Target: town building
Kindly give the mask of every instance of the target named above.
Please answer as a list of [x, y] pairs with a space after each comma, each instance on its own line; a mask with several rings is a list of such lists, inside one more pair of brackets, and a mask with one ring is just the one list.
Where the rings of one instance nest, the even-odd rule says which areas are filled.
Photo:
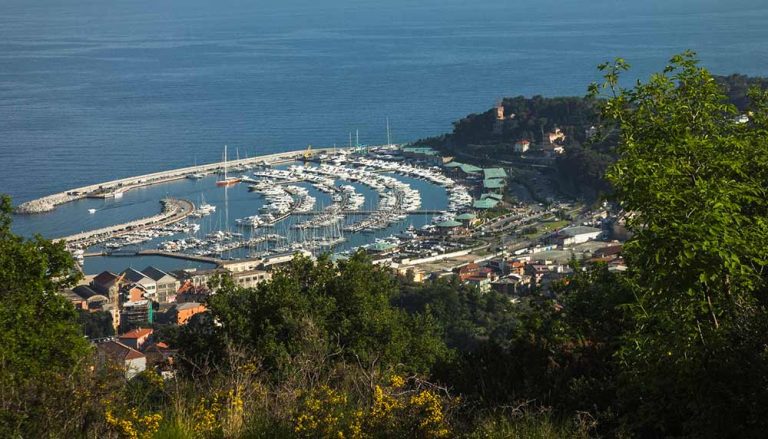
[[467, 212], [457, 215], [454, 219], [462, 223], [463, 227], [469, 228], [474, 226], [480, 222], [476, 214]]
[[194, 315], [205, 312], [206, 308], [203, 304], [195, 302], [189, 302], [187, 303], [178, 303], [172, 307], [169, 313], [173, 321], [178, 325], [185, 325]]
[[477, 178], [481, 177], [483, 173], [483, 169], [473, 165], [461, 163], [456, 161], [452, 161], [444, 165], [447, 170], [448, 174], [456, 178]]
[[154, 311], [153, 302], [147, 299], [131, 302], [125, 302], [120, 313], [120, 325], [122, 328], [126, 328], [152, 324], [154, 320]]
[[156, 300], [160, 303], [165, 303], [173, 301], [176, 293], [181, 283], [173, 276], [163, 271], [151, 266], [148, 266], [140, 272], [154, 281], [156, 285]]
[[440, 222], [436, 223], [435, 225], [439, 234], [444, 235], [456, 235], [465, 234], [466, 230], [463, 226], [462, 222], [454, 220], [447, 220]]
[[482, 199], [473, 201], [473, 208], [479, 210], [487, 210], [495, 208], [498, 205], [499, 201], [495, 199], [489, 197]]
[[89, 310], [88, 305], [86, 299], [77, 294], [71, 289], [67, 289], [62, 292], [62, 294], [76, 309], [81, 310]]
[[429, 147], [409, 146], [401, 148], [401, 155], [406, 158], [423, 161], [433, 165], [443, 165], [443, 160], [441, 154], [437, 151]]
[[564, 247], [567, 246], [578, 244], [597, 239], [602, 234], [601, 230], [593, 227], [579, 226], [565, 228], [556, 233], [555, 237], [556, 243]]
[[127, 282], [139, 285], [146, 291], [145, 296], [146, 297], [156, 300], [157, 282], [143, 273], [133, 268], [127, 268], [122, 274], [125, 282]]
[[97, 349], [99, 360], [103, 363], [108, 361], [112, 361], [125, 370], [125, 378], [129, 380], [145, 370], [147, 362], [145, 355], [137, 350], [117, 341], [110, 340], [97, 344]]
[[98, 293], [110, 298], [111, 292], [118, 289], [117, 283], [118, 283], [119, 276], [108, 271], [103, 271], [93, 278], [90, 284], [91, 288]]
[[118, 337], [118, 341], [123, 344], [137, 350], [141, 350], [143, 346], [147, 343], [154, 331], [150, 328], [136, 328]]

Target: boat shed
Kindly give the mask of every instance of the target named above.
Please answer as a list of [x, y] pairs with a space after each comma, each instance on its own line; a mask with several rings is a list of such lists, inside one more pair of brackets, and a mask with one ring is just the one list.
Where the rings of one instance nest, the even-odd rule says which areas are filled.
[[448, 169], [453, 172], [457, 172], [466, 176], [478, 176], [483, 173], [483, 169], [472, 165], [453, 161], [443, 165]]
[[441, 234], [455, 234], [460, 228], [464, 226], [464, 223], [454, 220], [447, 220], [435, 224]]
[[367, 252], [375, 254], [387, 254], [395, 252], [398, 248], [398, 246], [392, 243], [380, 241], [372, 244], [366, 248]]
[[484, 179], [488, 180], [489, 179], [504, 179], [508, 178], [506, 171], [502, 168], [483, 168]]
[[489, 199], [493, 199], [497, 201], [501, 201], [503, 199], [503, 195], [496, 193], [485, 193], [483, 194], [482, 194], [480, 199], [482, 200]]
[[455, 217], [455, 220], [460, 221], [465, 227], [469, 227], [473, 225], [478, 222], [476, 214], [472, 213], [464, 213]]
[[485, 178], [483, 182], [484, 189], [488, 190], [499, 191], [503, 189], [506, 185], [505, 180], [500, 178], [493, 178], [489, 179]]
[[476, 200], [473, 204], [473, 208], [483, 210], [491, 209], [497, 206], [499, 201], [492, 198], [484, 198], [486, 199]]
[[401, 148], [401, 153], [403, 157], [427, 161], [434, 164], [442, 164], [442, 158], [439, 152], [429, 147], [411, 146]]

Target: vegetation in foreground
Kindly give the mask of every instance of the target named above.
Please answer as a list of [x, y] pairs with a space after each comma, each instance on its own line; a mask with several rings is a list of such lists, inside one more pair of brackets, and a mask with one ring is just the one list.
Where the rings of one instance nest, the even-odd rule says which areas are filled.
[[750, 120], [743, 124], [716, 81], [687, 53], [673, 58], [669, 68], [630, 90], [619, 87], [619, 76], [627, 67], [623, 61], [603, 65], [605, 84], [591, 86], [592, 95], [605, 97], [599, 109], [607, 130], [618, 134], [617, 160], [606, 175], [635, 235], [625, 248], [629, 271], [618, 275], [601, 266], [579, 268], [570, 280], [556, 288], [556, 300], [534, 295], [515, 305], [495, 292], [483, 294], [450, 280], [419, 285], [396, 279], [361, 254], [337, 265], [322, 257], [316, 264], [300, 258], [255, 290], [227, 284], [208, 303], [210, 311], [165, 337], [180, 350], [178, 378], [165, 381], [150, 371], [126, 383], [119, 370], [99, 364], [81, 333], [76, 312], [55, 292], [77, 280], [64, 247], [41, 239], [23, 240], [10, 232], [10, 200], [3, 199], [0, 223], [0, 329], [0, 435], [7, 437], [586, 437], [760, 437], [768, 426], [768, 329], [765, 245], [768, 240], [768, 138], [768, 95], [755, 89], [750, 96]]

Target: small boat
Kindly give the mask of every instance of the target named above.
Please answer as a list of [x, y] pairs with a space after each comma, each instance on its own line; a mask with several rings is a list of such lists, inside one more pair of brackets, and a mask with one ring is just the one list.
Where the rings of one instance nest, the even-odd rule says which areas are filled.
[[91, 209], [88, 209], [89, 214], [93, 214], [98, 210], [94, 208], [89, 208]]

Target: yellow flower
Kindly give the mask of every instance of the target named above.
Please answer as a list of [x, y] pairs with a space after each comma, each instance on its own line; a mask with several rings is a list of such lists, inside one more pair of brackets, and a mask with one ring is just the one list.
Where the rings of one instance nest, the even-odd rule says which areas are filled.
[[398, 389], [403, 387], [405, 384], [405, 379], [399, 375], [395, 375], [391, 377], [390, 381], [390, 385], [394, 388]]

